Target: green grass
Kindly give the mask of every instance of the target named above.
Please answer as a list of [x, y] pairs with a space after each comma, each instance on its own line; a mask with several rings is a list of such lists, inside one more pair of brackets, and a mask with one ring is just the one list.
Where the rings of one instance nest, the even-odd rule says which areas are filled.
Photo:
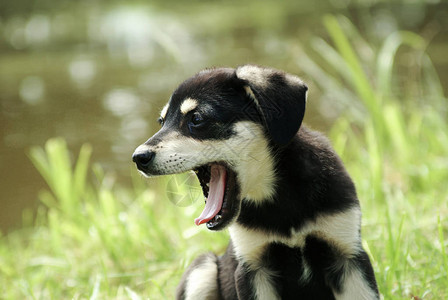
[[[316, 38], [309, 49], [296, 58], [311, 81], [324, 91], [324, 97], [331, 95], [342, 112], [329, 133], [336, 151], [340, 154], [356, 184], [363, 211], [363, 242], [372, 259], [380, 290], [385, 299], [411, 299], [414, 295], [424, 299], [448, 299], [448, 188], [448, 127], [446, 117], [446, 99], [443, 95], [440, 82], [425, 51], [426, 43], [420, 36], [407, 32], [398, 32], [386, 39], [380, 48], [375, 48], [361, 38], [352, 24], [345, 19], [328, 16], [324, 20], [331, 42]], [[24, 213], [24, 227], [0, 237], [0, 299], [147, 299], [172, 299], [175, 287], [185, 267], [198, 254], [207, 251], [224, 252], [228, 237], [226, 233], [211, 233], [194, 225], [192, 221], [200, 212], [202, 205], [179, 205], [183, 200], [178, 194], [166, 194], [166, 187], [179, 189], [180, 195], [191, 192], [186, 184], [177, 186], [173, 180], [165, 177], [150, 185], [132, 169], [133, 187], [119, 186], [99, 165], [90, 163], [91, 147], [86, 145], [81, 148], [76, 159], [72, 158], [63, 139], [50, 139], [43, 148], [35, 147], [30, 152], [30, 158], [48, 184], [49, 190], [38, 195], [43, 202], [34, 218], [30, 212]], [[414, 59], [405, 78], [398, 76], [395, 63], [401, 50]]]

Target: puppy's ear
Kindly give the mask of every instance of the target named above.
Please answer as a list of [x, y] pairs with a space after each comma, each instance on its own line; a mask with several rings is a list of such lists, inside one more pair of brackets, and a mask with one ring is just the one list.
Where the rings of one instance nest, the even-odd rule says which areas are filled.
[[236, 68], [236, 76], [245, 82], [245, 90], [249, 98], [253, 101], [270, 136], [273, 141], [280, 145], [285, 145], [292, 139], [299, 129], [304, 116], [305, 110], [307, 87], [303, 81], [297, 77], [278, 70], [249, 65]]

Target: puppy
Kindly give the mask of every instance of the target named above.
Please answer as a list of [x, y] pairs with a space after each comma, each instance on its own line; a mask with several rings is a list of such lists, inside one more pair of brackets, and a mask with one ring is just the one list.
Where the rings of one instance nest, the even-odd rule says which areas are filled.
[[195, 221], [196, 225], [205, 224], [209, 230], [229, 229], [231, 239], [225, 254], [219, 257], [210, 253], [198, 257], [185, 272], [177, 291], [177, 299], [380, 299], [372, 266], [362, 246], [360, 230], [361, 212], [354, 185], [341, 161], [324, 136], [301, 125], [305, 110], [307, 87], [300, 78], [277, 70], [250, 65], [233, 68], [206, 69], [183, 82], [175, 91], [161, 113], [159, 120], [162, 127], [156, 134], [134, 151], [133, 160], [140, 172], [147, 176], [174, 174], [192, 170], [196, 173], [206, 199], [205, 208]]

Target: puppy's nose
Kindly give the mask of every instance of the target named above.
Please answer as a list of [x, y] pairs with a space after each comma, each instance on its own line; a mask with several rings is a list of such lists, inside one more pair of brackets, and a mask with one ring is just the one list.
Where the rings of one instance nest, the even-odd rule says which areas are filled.
[[147, 169], [150, 165], [155, 155], [155, 153], [151, 151], [135, 151], [132, 157], [133, 162], [135, 162], [138, 168], [138, 169], [143, 170]]

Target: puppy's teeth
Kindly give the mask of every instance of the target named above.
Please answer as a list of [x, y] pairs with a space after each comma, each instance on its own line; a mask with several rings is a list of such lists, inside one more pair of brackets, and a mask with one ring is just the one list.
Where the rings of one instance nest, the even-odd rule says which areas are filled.
[[216, 221], [218, 221], [223, 217], [220, 215], [216, 215], [215, 217]]
[[209, 187], [209, 183], [206, 183], [206, 186]]

